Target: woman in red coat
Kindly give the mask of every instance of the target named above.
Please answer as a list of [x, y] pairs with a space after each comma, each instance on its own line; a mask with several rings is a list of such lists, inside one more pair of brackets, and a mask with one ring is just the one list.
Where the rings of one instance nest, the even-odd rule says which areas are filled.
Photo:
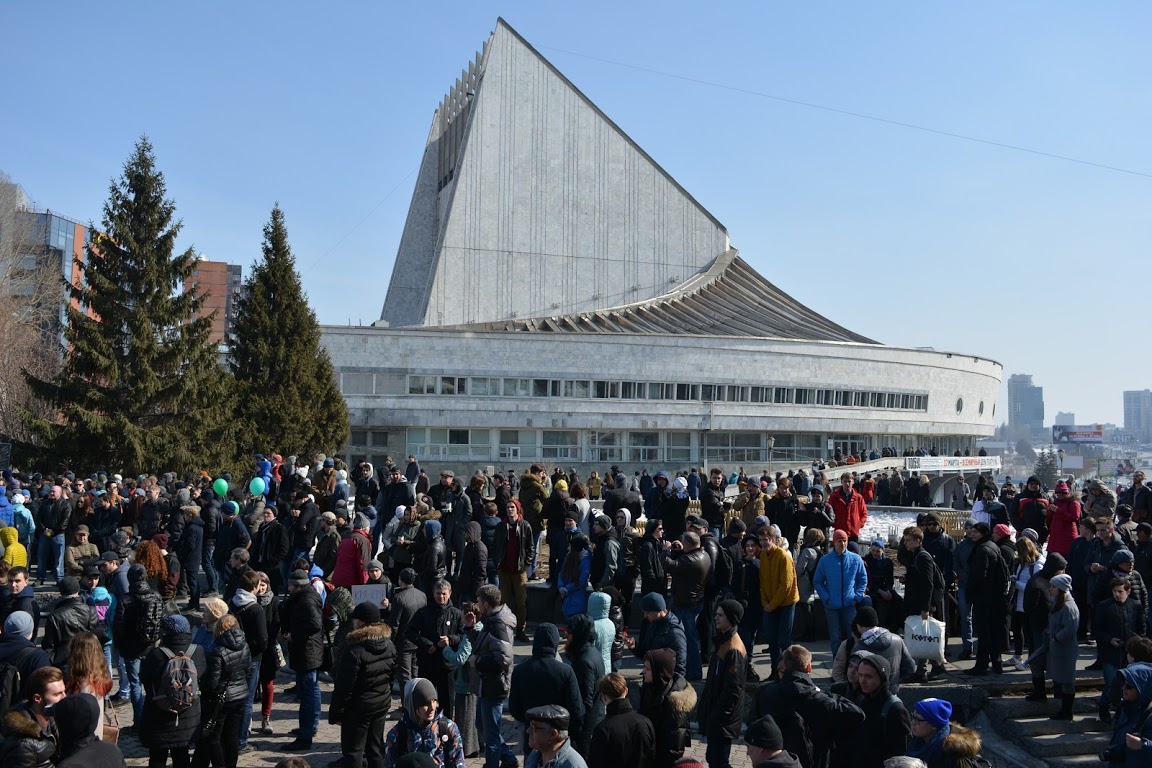
[[1055, 486], [1055, 501], [1048, 507], [1047, 522], [1050, 532], [1047, 544], [1048, 552], [1058, 552], [1066, 558], [1070, 557], [1073, 542], [1078, 535], [1078, 524], [1081, 517], [1081, 503], [1072, 496], [1066, 482], [1060, 480]]

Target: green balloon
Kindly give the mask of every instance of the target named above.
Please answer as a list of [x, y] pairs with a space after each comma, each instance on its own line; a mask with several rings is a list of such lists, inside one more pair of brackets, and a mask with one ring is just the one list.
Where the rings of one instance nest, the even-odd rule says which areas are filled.
[[249, 491], [254, 496], [263, 494], [266, 490], [266, 484], [262, 477], [253, 477], [249, 485]]
[[222, 478], [217, 478], [213, 484], [213, 489], [218, 496], [225, 496], [229, 489], [228, 482]]

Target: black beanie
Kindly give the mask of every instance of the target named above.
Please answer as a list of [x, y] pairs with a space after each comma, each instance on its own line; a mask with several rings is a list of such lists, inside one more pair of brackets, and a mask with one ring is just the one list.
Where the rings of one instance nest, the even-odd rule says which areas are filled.
[[729, 622], [734, 627], [739, 624], [744, 614], [744, 608], [741, 603], [733, 599], [729, 599], [721, 602], [718, 607], [720, 611], [722, 611]]

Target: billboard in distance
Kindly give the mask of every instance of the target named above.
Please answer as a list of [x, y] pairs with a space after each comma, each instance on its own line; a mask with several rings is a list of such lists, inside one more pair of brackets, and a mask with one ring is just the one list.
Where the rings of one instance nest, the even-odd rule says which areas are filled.
[[1058, 425], [1052, 427], [1052, 442], [1056, 444], [1065, 443], [1103, 443], [1103, 425], [1097, 424], [1095, 425]]

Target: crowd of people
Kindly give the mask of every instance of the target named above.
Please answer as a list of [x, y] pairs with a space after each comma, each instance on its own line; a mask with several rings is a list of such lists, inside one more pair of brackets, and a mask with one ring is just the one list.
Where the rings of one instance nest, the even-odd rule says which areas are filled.
[[[340, 768], [421, 765], [462, 767], [466, 758], [482, 756], [486, 768], [510, 768], [521, 760], [502, 735], [505, 712], [521, 725], [524, 766], [683, 766], [694, 733], [704, 737], [709, 768], [727, 767], [739, 739], [756, 766], [875, 766], [904, 757], [930, 766], [979, 764], [980, 736], [953, 721], [950, 702], [927, 697], [907, 708], [897, 693], [943, 674], [943, 658], [914, 658], [901, 637], [906, 620], [957, 618], [961, 659], [975, 658], [974, 677], [1030, 668], [1033, 700], [1045, 701], [1049, 677], [1058, 703], [1053, 718], [1071, 719], [1079, 644], [1092, 634], [1104, 685], [1099, 717], [1116, 721], [1115, 758], [1152, 746], [1146, 709], [1152, 699], [1152, 640], [1146, 639], [1151, 494], [1139, 472], [1121, 497], [1094, 480], [1080, 492], [1061, 481], [1050, 496], [1030, 477], [1019, 493], [984, 476], [956, 482], [952, 508], [971, 510], [961, 538], [945, 533], [939, 511], [926, 510], [890, 552], [887, 541], [860, 541], [870, 503], [912, 478], [842, 472], [834, 488], [823, 470], [749, 475], [714, 469], [626, 477], [616, 467], [588, 478], [535, 465], [518, 476], [478, 473], [464, 481], [445, 469], [433, 485], [412, 456], [405, 466], [257, 456], [250, 478], [142, 476], [5, 473], [0, 498], [0, 711], [0, 766], [124, 765], [114, 744], [116, 708], [132, 708], [132, 731], [149, 753], [149, 767], [235, 766], [255, 735], [276, 736], [272, 710], [278, 697], [296, 699], [296, 726], [277, 750], [311, 751], [323, 716], [320, 677], [333, 680], [326, 720], [340, 729]], [[821, 625], [828, 629], [833, 686], [825, 692], [812, 680], [812, 641]], [[545, 578], [552, 612], [528, 634], [528, 583]], [[55, 584], [60, 596], [43, 609], [32, 584], [34, 579]], [[769, 671], [762, 682], [751, 664], [759, 642]], [[531, 643], [531, 657], [515, 659], [516, 644]], [[277, 691], [281, 673], [290, 671], [295, 684]], [[643, 669], [637, 681], [623, 676], [634, 665]]]

